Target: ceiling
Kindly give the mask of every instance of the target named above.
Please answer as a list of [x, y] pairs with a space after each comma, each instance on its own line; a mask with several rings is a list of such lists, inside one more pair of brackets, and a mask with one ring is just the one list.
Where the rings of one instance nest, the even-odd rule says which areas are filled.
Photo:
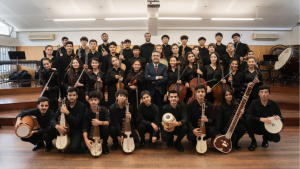
[[[0, 19], [4, 20], [13, 26], [18, 30], [44, 30], [49, 29], [53, 30], [82, 29], [112, 29], [122, 29], [126, 28], [131, 29], [148, 28], [148, 20], [122, 21], [107, 21], [103, 20], [70, 22], [61, 22], [45, 21], [49, 16], [49, 11], [51, 19], [76, 18], [103, 18], [148, 17], [147, 4], [147, 0], [0, 0]], [[229, 18], [235, 17], [246, 18], [256, 18], [256, 6], [259, 6], [258, 11], [258, 17], [263, 19], [262, 21], [258, 20], [252, 21], [213, 21], [209, 20], [193, 21], [171, 20], [158, 20], [158, 28], [168, 29], [169, 28], [213, 28], [229, 27], [250, 28], [290, 28], [299, 22], [299, 0], [160, 0], [159, 17], [198, 17], [207, 18], [218, 17]]]

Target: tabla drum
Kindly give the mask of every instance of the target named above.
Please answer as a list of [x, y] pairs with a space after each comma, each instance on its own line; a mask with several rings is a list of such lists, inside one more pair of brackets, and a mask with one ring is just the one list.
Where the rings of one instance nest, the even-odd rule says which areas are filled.
[[271, 120], [271, 124], [264, 123], [264, 125], [266, 129], [269, 133], [276, 134], [280, 132], [283, 128], [283, 124], [281, 120], [277, 120], [273, 117], [271, 117], [267, 119]]
[[165, 113], [162, 118], [162, 121], [166, 123], [173, 122], [175, 119], [176, 118], [172, 115], [174, 114], [169, 113]]
[[23, 138], [29, 136], [34, 127], [34, 120], [32, 116], [24, 116], [21, 120], [21, 122], [19, 126], [15, 129], [15, 132], [17, 136]]
[[293, 77], [295, 75], [299, 73], [299, 52], [290, 47], [291, 48], [287, 48], [279, 55], [278, 60], [275, 64], [274, 69], [280, 71], [282, 75]]

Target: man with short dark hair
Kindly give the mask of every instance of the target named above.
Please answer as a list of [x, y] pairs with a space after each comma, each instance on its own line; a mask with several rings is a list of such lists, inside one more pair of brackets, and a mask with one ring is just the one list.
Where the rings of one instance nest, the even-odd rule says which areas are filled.
[[66, 37], [62, 37], [61, 43], [62, 41], [62, 46], [58, 46], [57, 50], [56, 57], [59, 58], [62, 56], [63, 56], [64, 53], [66, 53], [66, 48], [65, 47], [66, 43], [68, 40], [68, 38]]
[[173, 52], [172, 51], [171, 45], [167, 44], [169, 43], [169, 39], [170, 39], [168, 35], [163, 35], [161, 38], [161, 39], [163, 43], [162, 47], [163, 49], [164, 55], [167, 59], [168, 58], [171, 56], [172, 56]]
[[206, 38], [205, 37], [201, 37], [198, 39], [199, 47], [199, 52], [201, 57], [203, 57], [209, 54], [209, 52], [207, 48], [205, 46]]
[[92, 39], [89, 41], [90, 51], [88, 54], [88, 63], [85, 63], [86, 57], [85, 53], [83, 56], [82, 54], [81, 60], [84, 65], [82, 66], [87, 69], [87, 68], [92, 70], [93, 69], [91, 65], [92, 59], [93, 58], [95, 57], [98, 58], [100, 63], [102, 63], [102, 57], [101, 53], [96, 51], [97, 45], [97, 41], [94, 39]]
[[248, 45], [244, 43], [241, 43], [240, 38], [241, 37], [239, 33], [234, 33], [232, 36], [233, 41], [234, 43], [235, 49], [235, 53], [240, 56], [240, 62], [242, 62], [243, 61], [245, 56], [246, 56], [248, 51], [250, 50]]
[[103, 33], [101, 36], [102, 41], [103, 39], [103, 44], [100, 44], [98, 47], [98, 52], [99, 52], [101, 53], [103, 57], [109, 54], [110, 52], [109, 48], [109, 44], [108, 40], [109, 38], [107, 33]]
[[143, 69], [145, 69], [146, 61], [146, 59], [142, 57], [140, 57], [140, 47], [137, 45], [135, 45], [132, 50], [134, 55], [134, 56], [128, 59], [126, 67], [126, 71], [127, 75], [129, 73], [133, 63], [134, 63], [135, 60], [140, 60], [142, 65]]
[[[79, 45], [80, 48], [76, 50], [76, 54], [80, 57], [78, 58], [81, 58], [81, 60], [84, 64], [84, 60], [82, 59], [85, 55], [87, 49], [88, 51], [89, 47], [87, 46], [88, 40], [88, 38], [84, 36], [80, 38], [80, 41], [82, 45], [81, 44], [81, 48]], [[81, 51], [80, 52], [80, 53], [77, 52]]]
[[111, 67], [109, 67], [110, 65], [110, 58], [113, 56], [117, 56], [119, 59], [119, 53], [116, 52], [117, 48], [117, 44], [114, 42], [110, 42], [108, 46], [109, 46], [109, 51], [110, 53], [102, 58], [102, 66], [101, 70], [106, 74], [108, 69]]
[[127, 60], [128, 62], [128, 59], [134, 56], [132, 49], [130, 48], [131, 46], [131, 40], [127, 39], [126, 38], [124, 42], [125, 48], [123, 50], [123, 54], [126, 62]]
[[31, 131], [30, 135], [25, 138], [21, 138], [22, 141], [29, 142], [33, 144], [35, 146], [31, 149], [34, 151], [37, 150], [43, 146], [44, 146], [44, 142], [42, 141], [45, 141], [46, 145], [45, 150], [46, 152], [51, 150], [53, 147], [52, 140], [57, 137], [56, 136], [56, 132], [54, 128], [50, 125], [50, 121], [55, 113], [53, 111], [49, 109], [49, 99], [46, 97], [40, 97], [37, 102], [37, 107], [36, 109], [23, 111], [18, 114], [16, 118], [17, 118], [15, 126], [16, 129], [21, 123], [21, 119], [26, 116], [35, 116], [37, 120], [39, 126], [38, 128]]
[[226, 47], [223, 43], [222, 45], [223, 34], [219, 32], [215, 34], [216, 44], [215, 44], [216, 46], [216, 50], [215, 50], [221, 57], [226, 54]]
[[140, 56], [146, 59], [146, 61], [148, 64], [151, 57], [152, 53], [154, 50], [155, 45], [150, 42], [151, 38], [151, 34], [149, 33], [145, 33], [144, 37], [146, 42], [142, 45], [140, 47], [141, 51], [140, 52]]
[[[181, 46], [179, 48], [179, 52], [178, 52], [181, 57], [185, 58], [186, 53], [193, 50], [191, 49], [193, 48], [188, 47], [187, 44], [189, 37], [186, 35], [182, 35], [180, 38], [181, 42]], [[183, 51], [184, 48], [184, 53]]]

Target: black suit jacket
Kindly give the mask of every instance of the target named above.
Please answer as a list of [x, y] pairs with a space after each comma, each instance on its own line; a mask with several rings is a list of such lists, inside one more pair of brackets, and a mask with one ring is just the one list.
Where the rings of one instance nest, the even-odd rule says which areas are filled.
[[[158, 62], [158, 66], [157, 73], [155, 73], [155, 70], [153, 62], [146, 65], [145, 70], [145, 80], [147, 84], [147, 89], [151, 94], [153, 97], [155, 90], [156, 85], [158, 89], [162, 96], [163, 95], [166, 93], [166, 87], [168, 80], [168, 74], [167, 70], [166, 65], [159, 63]], [[163, 79], [160, 79], [156, 80], [156, 76], [163, 76]], [[151, 83], [154, 82], [156, 83]]]

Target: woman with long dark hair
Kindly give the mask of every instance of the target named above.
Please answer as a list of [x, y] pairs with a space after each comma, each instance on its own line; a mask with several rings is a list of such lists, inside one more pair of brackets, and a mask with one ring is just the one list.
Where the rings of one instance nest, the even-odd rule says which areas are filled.
[[[243, 77], [243, 73], [239, 71], [238, 70], [238, 66], [239, 60], [235, 59], [237, 58], [232, 58], [230, 61], [229, 71], [231, 70], [231, 75], [226, 78], [227, 83], [231, 88], [233, 91], [235, 97], [238, 101], [242, 99], [242, 95], [241, 93], [244, 86]], [[229, 72], [226, 72], [225, 75], [229, 73]]]

